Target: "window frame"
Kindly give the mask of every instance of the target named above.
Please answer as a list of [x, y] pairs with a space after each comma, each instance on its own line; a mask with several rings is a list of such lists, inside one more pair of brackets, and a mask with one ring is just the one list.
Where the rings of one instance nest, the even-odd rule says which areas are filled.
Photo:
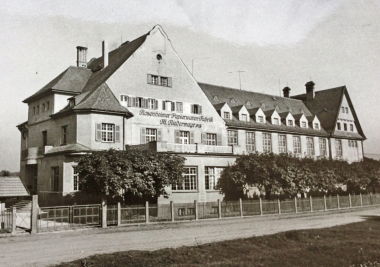
[[279, 118], [273, 118], [273, 125], [280, 125], [280, 121]]
[[264, 116], [257, 116], [257, 122], [260, 123], [265, 123], [264, 118]]
[[[145, 128], [145, 142], [148, 143], [153, 141], [157, 141], [157, 132], [158, 132], [157, 128]], [[149, 131], [149, 135], [148, 133]]]
[[350, 131], [353, 132], [354, 131], [354, 127], [353, 124], [350, 124]]
[[256, 139], [255, 132], [251, 131], [246, 131], [246, 151], [249, 152], [255, 152], [256, 148], [256, 144], [255, 143]]
[[301, 137], [296, 135], [293, 135], [293, 152], [295, 156], [301, 156], [302, 154]]
[[[220, 179], [221, 172], [223, 171], [225, 167], [215, 166], [205, 166], [205, 180], [204, 178], [205, 184], [205, 190], [212, 191], [218, 190], [216, 189], [215, 188], [219, 179]], [[213, 171], [210, 173], [211, 168]]]
[[79, 174], [77, 170], [78, 167], [76, 166], [72, 166], [73, 170], [73, 192], [81, 191], [80, 190], [79, 177]]
[[347, 131], [348, 130], [347, 123], [343, 123], [343, 127], [344, 131]]
[[206, 145], [211, 146], [217, 146], [217, 134], [215, 133], [206, 133]]
[[266, 153], [271, 153], [272, 151], [272, 137], [271, 133], [262, 133], [263, 145], [263, 152]]
[[68, 125], [63, 125], [65, 126], [61, 126], [61, 145], [66, 145], [67, 143], [67, 129]]
[[[115, 124], [109, 123], [101, 123], [101, 142], [107, 143], [111, 143], [115, 142]], [[111, 129], [108, 129], [108, 126], [111, 126]], [[108, 137], [112, 136], [111, 137], [111, 138]], [[105, 126], [104, 128], [102, 127]], [[110, 139], [112, 140], [109, 140]]]
[[[284, 134], [279, 134], [278, 137], [278, 141], [279, 153], [287, 153], [287, 136]], [[280, 139], [284, 138], [283, 139], [283, 140]]]
[[327, 139], [325, 138], [319, 138], [319, 142], [320, 154], [322, 156], [327, 156]]
[[306, 154], [309, 156], [314, 156], [315, 152], [314, 143], [314, 138], [312, 137], [307, 137], [306, 140], [306, 145], [307, 149], [306, 150]]
[[338, 158], [342, 158], [343, 156], [342, 140], [340, 139], [335, 139], [335, 149], [336, 157]]
[[228, 144], [228, 146], [237, 145], [238, 145], [238, 131], [234, 130], [227, 130]]
[[230, 112], [228, 112], [224, 111], [223, 114], [224, 119], [230, 119]]
[[337, 130], [341, 130], [341, 123], [339, 122], [337, 122]]
[[241, 114], [241, 121], [246, 121], [247, 122], [248, 121], [248, 117], [247, 114]]
[[294, 121], [291, 119], [289, 119], [287, 120], [288, 124], [287, 126], [292, 127], [294, 127]]
[[[173, 192], [174, 191], [188, 191], [186, 192], [192, 191], [194, 192], [198, 190], [198, 166], [184, 166], [184, 170], [185, 169], [190, 173], [185, 173], [185, 171], [182, 175], [183, 177], [183, 181], [182, 185], [175, 184], [171, 186]], [[194, 173], [191, 172], [191, 170], [194, 170]], [[189, 179], [187, 182], [186, 179]], [[188, 188], [187, 186], [188, 184]]]
[[59, 172], [60, 172], [59, 170], [59, 166], [54, 166], [53, 168], [52, 166], [52, 170], [51, 185], [51, 191], [58, 192], [59, 190], [59, 174], [60, 176]]

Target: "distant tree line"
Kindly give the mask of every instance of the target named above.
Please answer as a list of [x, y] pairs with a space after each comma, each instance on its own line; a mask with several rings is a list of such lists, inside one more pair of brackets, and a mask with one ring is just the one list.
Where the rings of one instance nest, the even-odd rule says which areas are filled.
[[303, 158], [296, 157], [289, 154], [257, 153], [253, 153], [248, 155], [243, 155], [236, 159], [235, 163], [224, 169], [218, 182], [217, 187], [225, 196], [226, 200], [235, 200], [239, 198], [247, 199], [253, 188], [257, 188], [261, 195], [268, 199], [276, 195], [276, 197], [285, 198], [308, 194], [317, 196], [334, 194], [338, 193], [342, 194], [347, 193], [359, 193], [366, 190], [373, 190], [380, 185], [380, 161], [366, 158], [363, 161], [350, 163], [344, 160], [330, 159], [325, 158], [315, 159], [307, 157]]

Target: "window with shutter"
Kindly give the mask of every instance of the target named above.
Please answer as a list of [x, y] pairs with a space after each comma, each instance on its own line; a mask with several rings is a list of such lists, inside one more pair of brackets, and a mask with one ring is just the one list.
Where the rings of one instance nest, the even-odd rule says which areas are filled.
[[190, 144], [194, 144], [195, 143], [194, 138], [194, 133], [192, 130], [190, 133]]
[[207, 142], [207, 133], [203, 133], [202, 132], [201, 137], [202, 141], [201, 139], [202, 144], [205, 144], [206, 146]]
[[154, 109], [157, 110], [158, 108], [158, 100], [154, 100]]

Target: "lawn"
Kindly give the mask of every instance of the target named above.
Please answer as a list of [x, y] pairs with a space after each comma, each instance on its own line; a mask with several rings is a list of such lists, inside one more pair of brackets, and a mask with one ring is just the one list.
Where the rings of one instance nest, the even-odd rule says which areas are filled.
[[272, 235], [233, 240], [173, 249], [165, 249], [154, 251], [131, 251], [97, 255], [91, 256], [83, 259], [61, 264], [56, 266], [136, 266], [202, 266], [206, 265], [219, 266], [274, 266], [278, 267], [287, 266], [364, 266], [380, 266], [380, 217], [369, 217], [363, 222], [322, 229], [303, 230], [291, 231]]

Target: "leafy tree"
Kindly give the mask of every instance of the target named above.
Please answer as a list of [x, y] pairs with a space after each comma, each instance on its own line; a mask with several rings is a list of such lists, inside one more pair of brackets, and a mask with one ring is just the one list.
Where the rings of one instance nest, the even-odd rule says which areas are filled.
[[124, 151], [112, 149], [101, 151], [96, 151], [91, 154], [81, 157], [78, 163], [78, 172], [80, 179], [81, 190], [88, 193], [100, 195], [103, 197], [124, 197], [127, 202], [141, 201], [156, 198], [160, 196], [168, 197], [165, 187], [173, 184], [182, 182], [182, 178], [184, 158], [173, 154], [165, 154], [148, 151], [141, 151], [136, 149], [128, 148]]

